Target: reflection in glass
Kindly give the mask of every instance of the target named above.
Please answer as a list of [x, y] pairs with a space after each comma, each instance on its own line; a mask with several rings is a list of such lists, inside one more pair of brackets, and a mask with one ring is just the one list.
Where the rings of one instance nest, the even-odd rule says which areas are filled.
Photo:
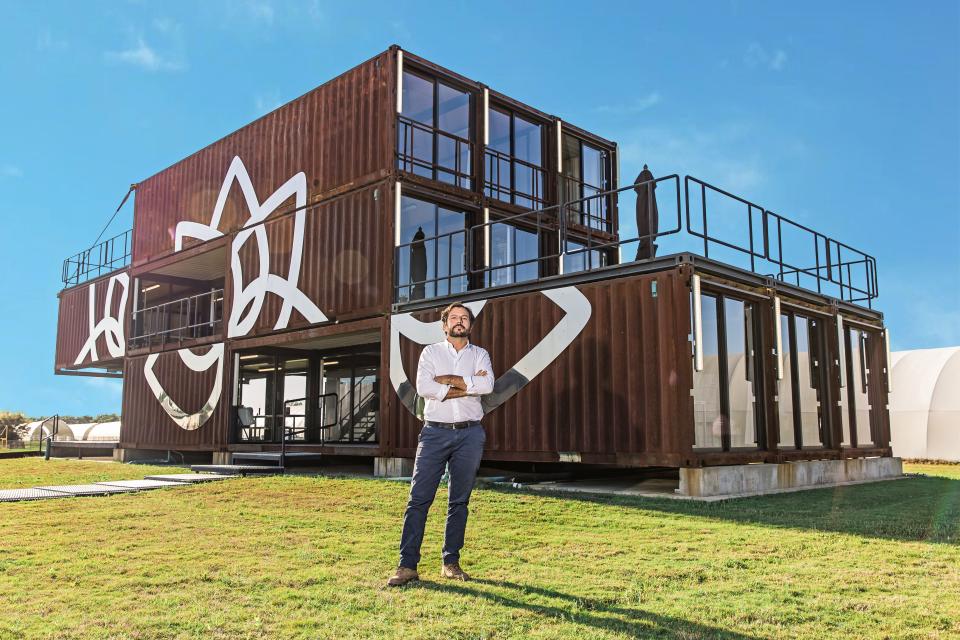
[[853, 401], [853, 408], [858, 448], [873, 445], [870, 423], [870, 404], [868, 392], [869, 379], [866, 364], [866, 357], [865, 346], [868, 334], [858, 329], [848, 328], [849, 340], [848, 356], [852, 369], [852, 373], [848, 378]]
[[510, 115], [496, 109], [491, 108], [488, 115], [489, 127], [489, 141], [487, 147], [504, 154], [510, 155], [511, 151], [510, 126]]
[[[491, 224], [490, 243], [490, 267], [505, 266], [489, 271], [489, 285], [494, 286], [536, 279], [538, 275], [538, 245], [537, 234], [505, 223]], [[522, 264], [516, 264], [530, 260]]]
[[401, 115], [432, 127], [433, 123], [433, 82], [409, 72], [404, 72], [403, 76], [402, 105]]
[[542, 148], [541, 137], [541, 125], [530, 122], [518, 116], [514, 116], [514, 136], [515, 150], [514, 154], [516, 158], [537, 166], [541, 166], [542, 162], [541, 153]]
[[283, 362], [283, 421], [286, 440], [302, 441], [306, 439], [305, 427], [306, 423], [306, 395], [308, 368], [308, 358], [303, 358], [287, 360]]
[[592, 269], [607, 266], [607, 255], [602, 251], [594, 249], [586, 251], [586, 245], [584, 244], [571, 241], [566, 241], [566, 253], [563, 257], [563, 261], [564, 273], [570, 273]]
[[782, 378], [778, 383], [779, 448], [796, 448], [794, 406], [793, 402], [794, 364], [790, 344], [791, 328], [790, 317], [786, 315], [780, 315], [780, 324], [782, 343], [782, 359], [783, 363]]
[[730, 444], [731, 448], [744, 447], [756, 447], [757, 443], [755, 412], [755, 403], [751, 358], [753, 328], [751, 306], [739, 300], [725, 297], [724, 301], [730, 421]]
[[822, 446], [820, 431], [820, 405], [817, 384], [818, 376], [813, 375], [819, 364], [816, 360], [815, 352], [812, 348], [810, 336], [816, 325], [814, 321], [801, 316], [795, 316], [795, 322], [796, 358], [794, 362], [796, 368], [795, 375], [798, 387], [800, 400], [801, 442], [803, 447]]
[[720, 397], [720, 377], [718, 343], [717, 308], [717, 297], [703, 294], [701, 298], [702, 318], [702, 331], [703, 371], [694, 371], [693, 380], [694, 422], [695, 428], [695, 448], [722, 448], [722, 423]]
[[448, 209], [416, 198], [403, 196], [401, 200], [400, 243], [396, 265], [397, 269], [399, 302], [457, 293], [466, 290], [466, 212]]

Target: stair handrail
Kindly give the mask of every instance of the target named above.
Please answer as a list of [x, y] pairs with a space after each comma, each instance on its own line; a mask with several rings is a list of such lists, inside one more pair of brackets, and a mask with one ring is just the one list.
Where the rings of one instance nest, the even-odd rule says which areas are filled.
[[[60, 419], [59, 414], [54, 414], [53, 416], [43, 419], [38, 426], [40, 433], [40, 438], [38, 442], [39, 449], [46, 451], [44, 455], [46, 461], [50, 459], [50, 455], [51, 443], [57, 434], [58, 432]], [[43, 428], [45, 423], [52, 419], [54, 421], [52, 430], [46, 438], [43, 437]], [[46, 441], [46, 446], [44, 450], [44, 441]]]

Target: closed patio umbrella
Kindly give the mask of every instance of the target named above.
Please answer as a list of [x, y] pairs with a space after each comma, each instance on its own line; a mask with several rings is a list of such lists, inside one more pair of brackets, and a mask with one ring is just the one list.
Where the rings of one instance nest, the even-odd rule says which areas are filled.
[[410, 300], [425, 299], [425, 281], [427, 278], [427, 259], [425, 243], [424, 244], [425, 234], [421, 226], [414, 235], [410, 250], [410, 282], [414, 283], [411, 290]]
[[658, 246], [653, 242], [658, 231], [658, 212], [656, 200], [654, 177], [652, 173], [645, 164], [636, 179], [634, 189], [637, 193], [636, 208], [636, 219], [638, 234], [640, 239], [635, 260], [648, 259], [655, 257]]

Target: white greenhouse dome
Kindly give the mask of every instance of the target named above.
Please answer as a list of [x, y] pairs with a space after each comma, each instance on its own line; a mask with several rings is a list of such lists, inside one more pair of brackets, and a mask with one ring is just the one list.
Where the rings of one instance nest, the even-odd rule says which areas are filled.
[[895, 352], [891, 354], [892, 388], [890, 395], [891, 444], [894, 455], [904, 458], [923, 459], [960, 462], [960, 347], [940, 348]]

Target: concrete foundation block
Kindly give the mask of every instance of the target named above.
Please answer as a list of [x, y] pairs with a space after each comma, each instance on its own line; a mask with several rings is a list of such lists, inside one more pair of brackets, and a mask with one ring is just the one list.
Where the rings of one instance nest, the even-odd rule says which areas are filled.
[[374, 462], [374, 477], [409, 477], [413, 474], [414, 459], [410, 458], [390, 457], [375, 457]]
[[113, 455], [114, 461], [121, 462], [130, 462], [142, 460], [155, 460], [167, 457], [167, 452], [158, 450], [121, 448], [118, 447], [113, 450]]
[[227, 451], [213, 451], [212, 454], [212, 460], [211, 464], [216, 465], [228, 465], [233, 464], [233, 452]]
[[753, 495], [883, 480], [902, 477], [902, 460], [898, 458], [875, 458], [800, 461], [778, 464], [752, 464], [680, 469], [680, 481], [677, 494], [692, 497], [731, 497]]

